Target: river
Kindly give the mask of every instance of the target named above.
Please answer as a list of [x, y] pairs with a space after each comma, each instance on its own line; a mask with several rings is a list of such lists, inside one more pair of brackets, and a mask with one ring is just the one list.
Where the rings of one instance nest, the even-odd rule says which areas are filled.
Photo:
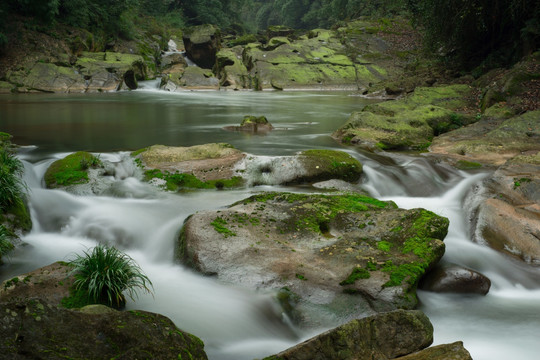
[[[298, 151], [316, 148], [329, 148], [347, 151], [364, 163], [365, 176], [357, 185], [376, 197], [393, 200], [402, 208], [424, 207], [450, 219], [449, 234], [445, 240], [447, 250], [443, 260], [459, 264], [481, 272], [492, 280], [492, 289], [486, 297], [419, 292], [420, 307], [434, 323], [436, 344], [462, 340], [475, 360], [514, 359], [536, 359], [539, 347], [537, 338], [540, 328], [540, 278], [537, 270], [520, 264], [470, 240], [465, 204], [471, 201], [470, 192], [489, 173], [467, 173], [429, 162], [425, 157], [400, 154], [372, 155], [338, 145], [329, 135], [345, 122], [350, 113], [361, 108], [368, 100], [343, 93], [262, 92], [193, 92], [169, 93], [144, 89], [129, 92], [77, 95], [28, 95], [0, 96], [0, 130], [14, 135], [13, 142], [23, 146], [18, 156], [24, 161], [34, 228], [23, 240], [27, 245], [17, 249], [1, 269], [0, 278], [5, 279], [59, 260], [65, 260], [101, 241], [113, 243], [137, 260], [154, 285], [154, 296], [141, 294], [137, 301], [128, 303], [128, 308], [137, 308], [161, 313], [169, 317], [181, 328], [202, 338], [209, 358], [217, 360], [250, 359], [271, 355], [338, 323], [340, 319], [332, 319], [321, 329], [299, 329], [284, 321], [271, 293], [240, 288], [205, 278], [173, 262], [174, 241], [184, 220], [195, 211], [220, 208], [258, 192], [271, 190], [306, 191], [303, 187], [257, 187], [226, 191], [195, 191], [176, 194], [160, 192], [138, 180], [128, 158], [128, 151], [155, 144], [186, 146], [215, 142], [226, 142], [245, 152], [261, 155], [291, 155]], [[87, 150], [124, 167], [125, 175], [116, 180], [107, 196], [76, 196], [56, 190], [42, 188], [42, 177], [49, 164], [72, 151]], [[239, 125], [244, 115], [265, 115], [276, 129], [264, 136], [224, 131], [223, 126]]]

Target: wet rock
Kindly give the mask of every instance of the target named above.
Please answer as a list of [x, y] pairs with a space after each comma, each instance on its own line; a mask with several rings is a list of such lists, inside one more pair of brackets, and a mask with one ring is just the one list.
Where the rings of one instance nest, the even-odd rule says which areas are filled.
[[476, 271], [452, 264], [437, 264], [436, 267], [423, 277], [419, 285], [421, 289], [429, 291], [447, 293], [471, 293], [485, 295], [488, 293], [492, 282], [487, 277]]
[[423, 349], [430, 345], [433, 340], [433, 328], [428, 318], [421, 311], [412, 311], [398, 310], [352, 321], [315, 337], [273, 356], [268, 357], [263, 360], [298, 360], [311, 359], [316, 360], [339, 359], [345, 360], [364, 359], [391, 359]]
[[470, 93], [470, 88], [465, 85], [453, 85], [441, 87], [417, 88], [411, 96], [397, 100], [383, 102], [365, 107], [362, 111], [353, 113], [345, 124], [333, 134], [333, 137], [344, 143], [357, 145], [368, 150], [380, 149], [385, 150], [426, 149], [437, 134], [463, 125], [471, 120], [455, 113], [453, 109], [463, 106], [465, 102], [464, 98]]
[[118, 311], [101, 306], [79, 311], [56, 307], [38, 298], [23, 299], [0, 303], [0, 312], [4, 314], [1, 320], [0, 335], [4, 340], [0, 345], [0, 352], [11, 359], [41, 358], [46, 359], [66, 358], [123, 359], [147, 358], [174, 359], [180, 358], [207, 359], [202, 341], [196, 337], [178, 329], [171, 320], [161, 315], [143, 311]]
[[216, 59], [216, 55], [219, 50], [221, 45], [220, 43], [221, 39], [220, 30], [216, 26], [207, 24], [192, 27], [185, 30], [183, 36], [184, 44], [187, 56], [200, 67], [210, 69], [215, 65]]
[[446, 344], [434, 346], [412, 354], [401, 357], [395, 358], [398, 360], [450, 360], [448, 359], [457, 360], [472, 360], [470, 353], [465, 349], [462, 342], [458, 341], [450, 344]]
[[350, 182], [358, 181], [362, 173], [362, 164], [345, 152], [330, 150], [308, 150], [293, 156], [285, 156], [271, 157], [248, 155], [238, 164], [236, 169], [239, 174], [244, 177], [250, 185], [268, 185], [291, 184], [298, 184], [318, 182], [333, 179], [339, 179]]
[[351, 318], [377, 310], [414, 307], [417, 302], [415, 291], [419, 278], [439, 260], [444, 252], [444, 240], [449, 221], [423, 209], [401, 210], [390, 202], [383, 202], [359, 194], [336, 195], [315, 195], [283, 193], [263, 193], [244, 200], [218, 211], [205, 211], [194, 214], [185, 223], [177, 247], [177, 256], [182, 262], [207, 275], [216, 275], [220, 280], [254, 288], [280, 289], [287, 288], [300, 297], [298, 308], [304, 317], [303, 321], [311, 322], [329, 311], [339, 313], [342, 318]]
[[486, 243], [493, 248], [510, 256], [515, 257], [531, 264], [540, 265], [540, 152], [533, 155], [523, 155], [515, 157], [502, 166], [490, 177], [485, 179], [483, 184], [477, 205], [472, 210], [476, 216], [474, 239], [481, 243]]

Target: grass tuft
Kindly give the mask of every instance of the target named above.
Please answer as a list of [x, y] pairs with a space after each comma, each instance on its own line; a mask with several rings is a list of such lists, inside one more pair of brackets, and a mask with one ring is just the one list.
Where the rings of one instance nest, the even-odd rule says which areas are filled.
[[137, 289], [139, 289], [152, 294], [152, 284], [148, 277], [144, 274], [139, 266], [131, 257], [115, 248], [100, 244], [92, 249], [84, 252], [83, 255], [78, 255], [69, 263], [74, 267], [73, 272], [75, 275], [74, 289], [76, 293], [85, 293], [89, 304], [93, 303], [102, 304], [118, 308], [122, 308], [125, 304], [125, 298], [122, 292], [126, 292], [133, 301], [137, 297]]

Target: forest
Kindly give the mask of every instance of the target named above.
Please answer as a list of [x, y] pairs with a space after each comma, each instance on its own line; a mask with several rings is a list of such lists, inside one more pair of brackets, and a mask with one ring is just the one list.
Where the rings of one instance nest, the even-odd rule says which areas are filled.
[[401, 16], [411, 21], [423, 34], [426, 49], [440, 56], [445, 61], [469, 70], [481, 64], [486, 68], [509, 65], [537, 49], [540, 42], [540, 2], [533, 0], [355, 0], [117, 0], [7, 0], [0, 3], [0, 49], [9, 46], [8, 29], [12, 15], [32, 18], [26, 25], [45, 31], [60, 25], [71, 26], [84, 29], [103, 39], [118, 38], [130, 39], [134, 37], [138, 29], [151, 26], [166, 29], [181, 29], [188, 26], [208, 23], [218, 25], [224, 32], [239, 35], [261, 31], [272, 25], [284, 25], [297, 29], [331, 28], [363, 16], [382, 18]]

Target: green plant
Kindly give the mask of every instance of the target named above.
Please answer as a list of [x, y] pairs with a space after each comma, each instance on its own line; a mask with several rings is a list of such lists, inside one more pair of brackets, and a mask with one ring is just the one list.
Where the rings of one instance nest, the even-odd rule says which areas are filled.
[[0, 148], [0, 210], [4, 212], [21, 201], [22, 201], [24, 185], [20, 177], [23, 171], [23, 165], [7, 148]]
[[12, 232], [8, 230], [5, 226], [1, 225], [0, 226], [0, 259], [14, 248], [13, 244], [12, 244], [11, 240], [13, 236]]
[[74, 289], [76, 293], [82, 292], [85, 293], [89, 303], [96, 303], [103, 304], [114, 307], [122, 308], [125, 304], [124, 290], [133, 301], [137, 295], [136, 289], [140, 289], [146, 292], [152, 293], [152, 284], [148, 277], [144, 274], [136, 262], [129, 256], [113, 247], [100, 244], [90, 250], [83, 252], [83, 255], [77, 255], [70, 263], [74, 268], [72, 272], [75, 276]]

